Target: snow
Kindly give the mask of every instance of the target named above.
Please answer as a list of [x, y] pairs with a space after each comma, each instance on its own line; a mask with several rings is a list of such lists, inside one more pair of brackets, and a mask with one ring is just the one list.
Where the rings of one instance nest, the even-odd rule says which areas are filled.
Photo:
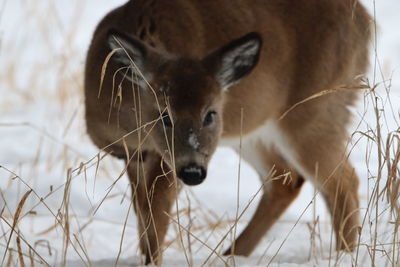
[[[136, 221], [131, 205], [128, 179], [123, 175], [124, 167], [122, 162], [107, 156], [98, 163], [98, 151], [87, 136], [83, 116], [82, 72], [85, 54], [95, 25], [108, 11], [124, 2], [120, 0], [70, 0], [10, 1], [2, 0], [0, 6], [0, 165], [0, 207], [3, 211], [0, 222], [0, 265], [5, 265], [11, 256], [11, 265], [19, 266], [17, 252], [5, 252], [10, 233], [8, 223], [12, 224], [16, 208], [22, 197], [30, 188], [34, 189], [25, 203], [17, 225], [20, 233], [22, 252], [29, 253], [28, 244], [52, 266], [58, 266], [63, 260], [65, 236], [63, 229], [57, 222], [63, 222], [62, 214], [69, 211], [70, 243], [66, 255], [67, 266], [109, 266], [115, 265], [118, 258], [118, 266], [130, 266], [142, 263], [143, 259], [139, 257]], [[242, 160], [239, 174], [239, 157], [230, 149], [222, 147], [217, 150], [210, 164], [206, 181], [197, 187], [184, 187], [177, 208], [184, 210], [180, 216], [184, 250], [179, 240], [177, 223], [172, 222], [166, 240], [163, 265], [168, 266], [206, 265], [271, 266], [353, 266], [357, 258], [358, 266], [371, 266], [371, 251], [364, 244], [357, 253], [335, 255], [330, 221], [324, 203], [308, 182], [298, 198], [264, 238], [250, 257], [220, 258], [213, 254], [213, 248], [219, 253], [228, 247], [233, 237], [230, 233], [220, 247], [218, 243], [232, 225], [232, 221], [245, 210], [235, 231], [239, 234], [254, 211], [259, 197], [260, 183], [256, 172]], [[382, 126], [385, 135], [398, 129], [400, 101], [400, 33], [399, 0], [362, 0], [373, 14], [374, 6], [378, 24], [377, 47], [371, 51], [372, 66], [368, 78], [371, 83], [381, 83], [376, 93], [383, 99], [378, 102], [379, 108], [385, 108]], [[361, 213], [366, 216], [360, 243], [372, 245], [376, 214], [367, 210], [378, 169], [377, 151], [373, 144], [360, 134], [353, 134], [353, 150], [350, 156], [360, 178]], [[384, 250], [391, 252], [392, 246], [383, 245], [393, 241], [390, 212], [385, 210], [386, 202], [381, 202], [378, 230], [378, 243], [375, 266], [391, 265]], [[372, 98], [367, 95], [354, 109], [355, 118], [350, 130], [363, 132], [376, 128]], [[13, 232], [10, 247], [17, 250], [15, 239], [17, 234]], [[69, 196], [69, 205], [63, 205], [64, 196]], [[183, 251], [191, 251], [187, 260]], [[389, 95], [384, 85], [392, 87]], [[187, 235], [188, 227], [195, 236]], [[29, 257], [25, 257], [25, 263], [29, 264]]]

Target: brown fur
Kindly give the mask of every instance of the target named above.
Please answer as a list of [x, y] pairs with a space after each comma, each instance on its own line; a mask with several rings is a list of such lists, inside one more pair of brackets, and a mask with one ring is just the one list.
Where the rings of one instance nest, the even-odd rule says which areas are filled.
[[[300, 105], [282, 120], [278, 117], [299, 101], [323, 90], [357, 83], [356, 76], [364, 73], [367, 69], [370, 16], [356, 0], [256, 0], [250, 1], [228, 0], [133, 0], [109, 13], [100, 23], [95, 32], [87, 57], [85, 79], [86, 116], [88, 133], [98, 147], [127, 160], [128, 172], [133, 188], [133, 197], [138, 218], [142, 252], [147, 256], [147, 262], [161, 263], [161, 250], [168, 220], [164, 212], [168, 212], [177, 194], [175, 172], [192, 161], [205, 168], [221, 137], [231, 139], [248, 136], [269, 121], [274, 120], [283, 134], [287, 137], [302, 169], [313, 176], [312, 181], [322, 194], [332, 215], [338, 249], [351, 249], [356, 243], [358, 219], [358, 180], [352, 167], [345, 157], [346, 129], [350, 116], [347, 106], [353, 103], [356, 97], [355, 92], [344, 92], [327, 95]], [[252, 220], [227, 254], [249, 255], [260, 239], [297, 195], [306, 177], [277, 150], [261, 146], [253, 152], [269, 168], [276, 166], [277, 176], [291, 169], [292, 183], [283, 185], [281, 180], [270, 183]], [[213, 63], [212, 51], [250, 32], [259, 32], [263, 42], [258, 63], [251, 73], [226, 91], [222, 90], [210, 71], [219, 66]], [[149, 82], [152, 88], [140, 88], [116, 71], [121, 68], [112, 57], [107, 67], [101, 89], [100, 84], [103, 63], [112, 50], [107, 45], [110, 29], [116, 29], [144, 44], [149, 54], [146, 67], [153, 74]], [[205, 127], [200, 124], [208, 109], [216, 112], [214, 127]], [[201, 145], [195, 151], [186, 143], [188, 131], [194, 131]], [[174, 123], [173, 130], [156, 121], [166, 109]], [[146, 152], [146, 160], [137, 158], [142, 152]], [[136, 166], [140, 163], [145, 166], [141, 169]], [[131, 74], [125, 69], [121, 73]], [[167, 169], [173, 173], [164, 174]]]

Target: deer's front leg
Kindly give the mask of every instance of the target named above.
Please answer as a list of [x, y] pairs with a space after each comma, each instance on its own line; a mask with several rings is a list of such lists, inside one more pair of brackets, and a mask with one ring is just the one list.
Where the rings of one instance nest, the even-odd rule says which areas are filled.
[[247, 226], [240, 235], [234, 242], [231, 247], [224, 252], [224, 255], [232, 255], [249, 256], [256, 246], [271, 227], [280, 217], [286, 209], [298, 195], [304, 182], [303, 178], [292, 171], [290, 175], [292, 177], [285, 177], [288, 173], [288, 169], [282, 168], [275, 165], [276, 172], [272, 179], [266, 182], [265, 187], [265, 191], [251, 220]]
[[128, 167], [128, 173], [132, 188], [132, 195], [134, 206], [138, 221], [140, 248], [142, 252], [146, 257], [145, 264], [153, 263], [160, 264], [162, 255], [162, 247], [168, 227], [169, 221], [168, 213], [170, 212], [173, 202], [175, 201], [178, 190], [175, 178], [168, 168], [163, 164], [160, 155], [148, 152], [129, 162]]

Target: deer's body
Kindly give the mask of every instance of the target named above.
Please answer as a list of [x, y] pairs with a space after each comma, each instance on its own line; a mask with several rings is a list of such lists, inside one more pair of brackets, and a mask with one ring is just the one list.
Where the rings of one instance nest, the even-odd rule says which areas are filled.
[[[282, 119], [281, 115], [295, 104], [320, 91], [357, 83], [356, 76], [365, 73], [368, 63], [369, 16], [361, 5], [353, 0], [304, 0], [300, 1], [244, 0], [138, 0], [130, 2], [108, 14], [99, 25], [94, 35], [87, 59], [85, 87], [87, 124], [89, 134], [97, 146], [127, 160], [141, 232], [147, 231], [140, 245], [148, 260], [160, 260], [160, 250], [168, 221], [163, 212], [169, 210], [178, 190], [173, 190], [176, 179], [172, 173], [165, 174], [165, 169], [182, 169], [185, 183], [196, 184], [202, 181], [207, 163], [217, 144], [227, 144], [239, 151], [239, 137], [243, 141], [241, 152], [245, 159], [254, 166], [263, 181], [271, 170], [278, 176], [291, 171], [291, 183], [283, 185], [281, 181], [264, 182], [265, 193], [251, 222], [228, 252], [247, 256], [263, 235], [298, 194], [304, 179], [312, 181], [322, 193], [332, 214], [338, 248], [351, 249], [356, 240], [358, 212], [357, 178], [345, 155], [345, 147], [348, 136], [345, 129], [351, 117], [347, 107], [355, 101], [355, 92], [343, 92], [326, 95], [299, 105]], [[167, 107], [175, 128], [173, 133], [161, 127], [167, 134], [163, 137], [152, 132], [158, 129], [153, 122]], [[196, 122], [210, 105], [212, 109], [211, 124]], [[114, 53], [107, 65], [99, 95], [99, 90], [103, 63], [113, 49]], [[249, 32], [257, 32], [232, 43], [210, 54], [215, 49]], [[140, 71], [123, 68], [136, 60]], [[134, 80], [143, 74], [148, 82]], [[175, 157], [168, 154], [167, 150], [174, 151]], [[184, 166], [194, 167], [193, 173]], [[117, 33], [111, 34], [110, 29], [117, 29]], [[151, 190], [151, 197], [144, 197]]]

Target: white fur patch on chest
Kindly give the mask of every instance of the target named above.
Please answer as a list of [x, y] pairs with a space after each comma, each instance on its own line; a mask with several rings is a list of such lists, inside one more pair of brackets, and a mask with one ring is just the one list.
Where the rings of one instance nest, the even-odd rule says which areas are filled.
[[261, 151], [265, 151], [268, 153], [269, 150], [273, 149], [279, 153], [287, 162], [294, 169], [305, 178], [309, 179], [313, 178], [300, 163], [298, 159], [298, 154], [293, 145], [291, 145], [291, 141], [280, 128], [276, 122], [272, 120], [268, 120], [264, 125], [258, 128], [258, 129], [247, 135], [242, 137], [242, 146], [240, 150], [240, 138], [223, 138], [220, 145], [232, 147], [237, 153], [241, 153], [242, 157], [251, 165], [255, 168], [261, 177], [261, 178], [265, 178], [272, 166], [267, 166], [261, 153]]

